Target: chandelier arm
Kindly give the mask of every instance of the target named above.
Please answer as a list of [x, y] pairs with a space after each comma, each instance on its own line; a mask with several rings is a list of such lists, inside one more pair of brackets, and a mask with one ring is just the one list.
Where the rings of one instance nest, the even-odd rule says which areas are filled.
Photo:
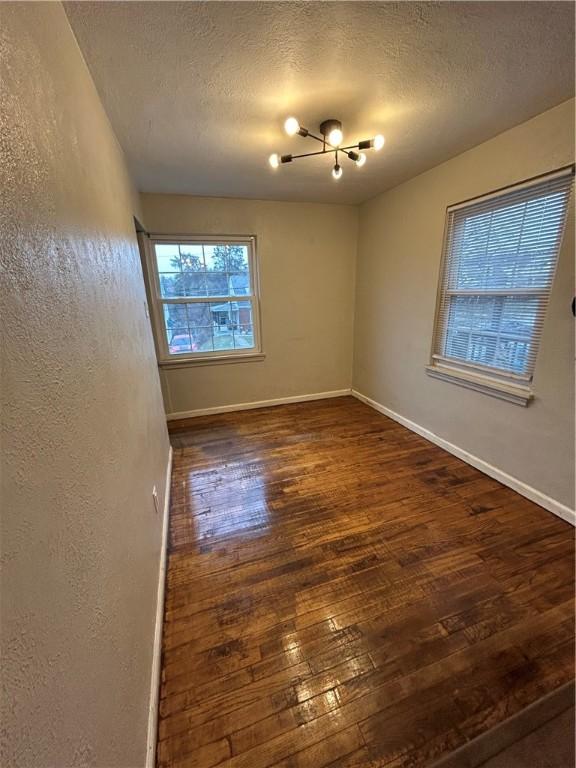
[[297, 159], [307, 157], [320, 155], [332, 153], [335, 153], [339, 150], [335, 149], [324, 149], [317, 152], [313, 152], [296, 155], [291, 155], [292, 159]]
[[357, 145], [352, 145], [348, 147], [339, 147], [337, 151], [339, 151], [346, 155], [347, 157], [353, 161], [357, 160], [356, 159], [356, 158], [351, 157], [351, 152], [348, 150], [352, 150], [358, 148]]
[[328, 144], [327, 143], [324, 138], [319, 137], [315, 135], [310, 132], [308, 132], [307, 136], [316, 140], [317, 141], [318, 141], [324, 145]]
[[[322, 143], [324, 147], [330, 147], [330, 149], [326, 149], [327, 152], [333, 152], [337, 150], [346, 149], [346, 148], [337, 147], [331, 144], [327, 141], [325, 137], [323, 138], [317, 136], [308, 131], [307, 136], [316, 140]], [[358, 145], [354, 145], [348, 148], [353, 148]]]

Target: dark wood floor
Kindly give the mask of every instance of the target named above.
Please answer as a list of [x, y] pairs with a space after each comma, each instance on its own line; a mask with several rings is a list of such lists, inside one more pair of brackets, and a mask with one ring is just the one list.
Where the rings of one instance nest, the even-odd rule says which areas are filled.
[[574, 677], [573, 532], [568, 524], [351, 397], [201, 418], [171, 424], [174, 459], [158, 755], [158, 766], [209, 768], [219, 764], [232, 768], [359, 766], [426, 766]]

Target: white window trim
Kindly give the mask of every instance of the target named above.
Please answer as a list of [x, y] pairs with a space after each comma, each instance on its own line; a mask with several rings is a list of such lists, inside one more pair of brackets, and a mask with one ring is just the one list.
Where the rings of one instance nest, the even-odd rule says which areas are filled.
[[[265, 356], [262, 347], [262, 340], [260, 310], [260, 286], [256, 242], [256, 235], [244, 235], [173, 235], [150, 233], [145, 239], [145, 253], [149, 296], [151, 303], [151, 317], [159, 368], [179, 368], [183, 367], [246, 362], [263, 360]], [[164, 244], [204, 244], [209, 243], [231, 245], [247, 245], [250, 275], [250, 294], [242, 297], [242, 301], [250, 301], [252, 306], [252, 320], [254, 336], [254, 347], [247, 350], [221, 350], [210, 352], [170, 355], [163, 320], [163, 305], [167, 300], [161, 296], [158, 270], [156, 264], [154, 247], [155, 243]], [[191, 297], [170, 299], [170, 303], [207, 303], [230, 301], [230, 296]]]
[[453, 366], [449, 361], [443, 362], [435, 356], [434, 362], [426, 367], [426, 373], [433, 378], [445, 381], [520, 405], [526, 406], [533, 397], [533, 393], [529, 385], [520, 383], [516, 384], [510, 381], [505, 381], [489, 375], [482, 374], [475, 370], [466, 371], [463, 365]]
[[[574, 165], [566, 167], [508, 187], [463, 202], [448, 206], [446, 211], [441, 260], [438, 282], [436, 309], [432, 339], [432, 349], [430, 362], [426, 367], [426, 373], [433, 378], [451, 383], [526, 407], [535, 396], [531, 387], [533, 374], [521, 376], [508, 371], [450, 358], [437, 354], [438, 340], [443, 337], [445, 330], [440, 317], [440, 309], [442, 301], [442, 290], [448, 255], [447, 240], [449, 229], [449, 214], [453, 211], [506, 195], [513, 190], [518, 190], [525, 187], [536, 186], [546, 180], [574, 175]], [[516, 292], [522, 295], [533, 294], [541, 297], [538, 322], [543, 324], [553, 283], [549, 290], [535, 289], [507, 289], [486, 291], [490, 296], [500, 292], [504, 295], [510, 295]], [[480, 295], [483, 291], [448, 290], [446, 293]], [[565, 226], [557, 251], [559, 260], [565, 230]], [[567, 215], [571, 202], [571, 196], [567, 203]]]

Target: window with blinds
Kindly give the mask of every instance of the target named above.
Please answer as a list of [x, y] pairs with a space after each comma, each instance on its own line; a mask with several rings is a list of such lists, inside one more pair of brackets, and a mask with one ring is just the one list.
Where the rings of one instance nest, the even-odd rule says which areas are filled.
[[[574, 171], [569, 169], [481, 198], [448, 208], [431, 371], [432, 375], [450, 378], [450, 370], [460, 369], [461, 383], [480, 390], [483, 385], [509, 393], [508, 399], [527, 402], [526, 390], [532, 378], [546, 311], [564, 228]], [[495, 380], [490, 386], [488, 376]]]

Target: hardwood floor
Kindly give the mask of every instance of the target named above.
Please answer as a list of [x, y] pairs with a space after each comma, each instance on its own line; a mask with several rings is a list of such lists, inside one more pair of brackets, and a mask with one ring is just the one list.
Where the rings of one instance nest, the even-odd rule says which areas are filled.
[[353, 398], [334, 399], [195, 419], [170, 424], [174, 456], [158, 752], [159, 767], [302, 768], [365, 766], [412, 767], [429, 764], [574, 677], [574, 538], [570, 525]]

